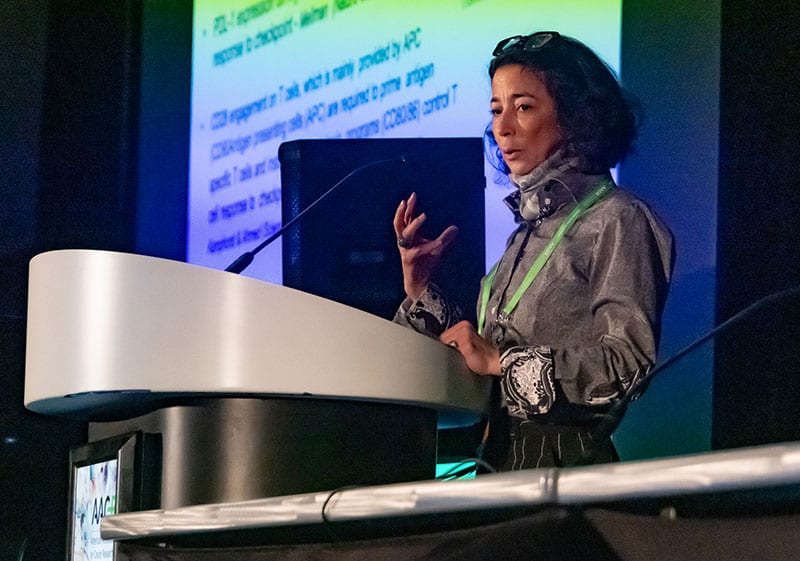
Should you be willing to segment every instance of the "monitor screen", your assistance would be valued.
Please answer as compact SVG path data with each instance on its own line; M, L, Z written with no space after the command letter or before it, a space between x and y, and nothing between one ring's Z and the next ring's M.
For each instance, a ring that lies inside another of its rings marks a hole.
M72 526L72 561L82 561L113 559L114 541L103 540L100 536L100 521L104 516L116 514L119 477L118 459L109 459L74 467L74 481L72 489L74 499L71 506Z
M69 501L68 506L67 561L83 561L114 560L116 556L115 542L101 538L101 523L104 517L130 511L157 508L160 504L161 436L138 431L91 442L71 449L69 467Z
M405 296L395 233L386 217L392 217L400 201L414 192L423 208L431 209L419 232L420 237L433 239L451 224L459 226L458 235L440 262L433 280L461 310L465 319L472 319L483 269L484 204L483 155L481 138L343 139L300 140L283 143L279 151L282 188L282 214L288 225L294 218L300 217L283 236L283 284L390 319ZM328 189L338 178L346 178L334 192Z

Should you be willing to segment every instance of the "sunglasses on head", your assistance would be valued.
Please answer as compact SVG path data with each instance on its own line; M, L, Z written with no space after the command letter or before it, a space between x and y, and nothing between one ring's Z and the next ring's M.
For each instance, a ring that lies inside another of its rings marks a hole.
M495 57L513 50L520 50L526 52L535 51L544 47L561 35L557 32L551 31L539 32L528 35L520 35L509 37L500 41L495 48L492 53Z

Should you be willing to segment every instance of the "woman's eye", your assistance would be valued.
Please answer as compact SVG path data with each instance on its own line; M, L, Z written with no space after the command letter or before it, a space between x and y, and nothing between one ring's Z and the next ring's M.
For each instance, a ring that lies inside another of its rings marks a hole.
M530 109L531 107L530 105L524 104L520 104L517 108L518 111L526 111Z

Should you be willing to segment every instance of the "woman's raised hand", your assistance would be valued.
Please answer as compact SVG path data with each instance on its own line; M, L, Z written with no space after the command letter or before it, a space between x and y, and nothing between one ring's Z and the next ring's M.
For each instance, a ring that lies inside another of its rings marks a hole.
M428 239L420 237L418 233L427 218L424 213L416 214L417 193L412 193L408 199L400 202L394 217L393 223L401 258L404 281L404 289L408 297L415 300L421 295L430 281L432 273L441 258L445 248L456 238L459 229L453 225L449 226L435 239Z

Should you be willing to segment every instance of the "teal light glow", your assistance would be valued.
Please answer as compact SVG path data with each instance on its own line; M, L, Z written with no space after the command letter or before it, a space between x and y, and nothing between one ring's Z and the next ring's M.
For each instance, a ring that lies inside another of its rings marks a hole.
M476 466L475 462L464 461L466 462L444 463L440 463L436 465L436 479L443 478L449 479L457 473L469 469L469 471L457 477L457 479L473 479L475 478L477 466Z

